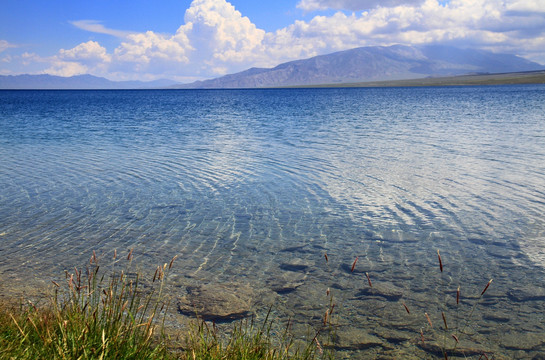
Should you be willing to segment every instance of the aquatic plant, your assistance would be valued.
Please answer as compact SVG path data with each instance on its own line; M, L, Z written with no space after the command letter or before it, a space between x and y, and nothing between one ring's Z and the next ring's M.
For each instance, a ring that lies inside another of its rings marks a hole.
M441 310L442 328L440 338L436 340L440 347L440 353L446 360L451 355L466 355L463 350L459 349L461 340L469 336L466 330L472 321L474 312L493 280L491 278L486 284L483 289L477 297L472 306L465 316L460 314L461 310L461 286L459 285L454 293L455 295L455 309L456 313L455 320L455 325L449 327L447 312L448 312L446 304L442 304ZM428 350L426 337L428 332L437 337L438 330L433 326L432 320L427 312L425 312L426 325L420 329L420 339L422 347ZM440 273L442 275L444 268L443 260L438 249L437 254ZM479 351L480 358L487 358L486 351ZM447 289L445 293L451 293L451 289ZM403 304L408 314L409 311L405 304ZM477 352L473 348L471 352ZM463 325L460 325L460 318Z

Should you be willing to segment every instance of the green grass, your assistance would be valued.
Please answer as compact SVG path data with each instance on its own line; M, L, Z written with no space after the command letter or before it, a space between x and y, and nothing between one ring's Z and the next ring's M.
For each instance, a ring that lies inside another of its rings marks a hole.
M103 272L94 252L88 267L84 270L75 269L74 273L66 273L66 280L62 285L54 282L55 290L49 302L44 306L38 307L30 303L24 306L12 307L0 304L0 359L217 359L307 359L332 358L332 354L318 345L317 334L307 343L298 346L287 325L284 332L276 337L271 335L272 322L269 318L270 311L263 323L259 327L253 321L241 321L233 324L228 334L220 334L215 325L197 320L194 325L177 336L183 341L178 344L165 334L165 316L168 306L168 300L163 294L169 271L174 261L157 267L153 279L144 282L140 273L131 270L132 251L126 258L118 259L114 254L114 265Z
M188 332L184 343L187 347L186 351L182 354L181 359L229 359L252 360L265 359L269 360L282 359L317 359L322 358L333 359L333 353L322 348L315 334L311 341L299 346L295 344L294 337L289 333L289 324L281 335L275 336L270 335L273 322L269 320L270 310L265 320L261 326L256 326L253 320L235 323L229 335L221 334L215 325L209 326L206 322L202 321L195 323L193 328Z

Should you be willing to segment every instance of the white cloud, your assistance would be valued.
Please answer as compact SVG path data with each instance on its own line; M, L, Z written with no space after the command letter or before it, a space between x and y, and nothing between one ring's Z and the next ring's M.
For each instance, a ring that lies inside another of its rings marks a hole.
M74 62L70 62L58 60L54 60L49 68L45 70L45 73L52 75L67 77L76 75L80 75L89 73L89 68L81 63Z
M260 29L225 0L194 0L184 14L184 22L174 34L161 34L151 31L136 33L107 29L98 22L86 20L72 23L82 29L108 34L123 38L120 44L110 53L96 41L89 41L67 50L60 50L58 54L46 59L27 57L25 61L47 61L50 65L48 71L66 75L86 72L115 79L150 79L164 77L179 79L207 78L238 71L254 66L267 67L287 61L360 46L374 45L448 43L460 46L471 46L495 51L512 52L543 62L545 58L545 0L452 0L441 4L437 0L411 1L387 1L323 0L301 0L298 6L352 9L368 7L366 11L348 13L339 11L331 15L318 15L307 21L298 20L286 27L270 33ZM6 48L6 42L0 41L0 49Z
M194 0L185 14L185 23L177 32L183 32L200 51L200 55L210 55L209 61L214 62L238 63L259 57L258 53L262 50L262 42L265 35L265 31L256 27L248 17L243 17L241 13L235 9L233 5L223 0Z
M79 20L69 22L76 27L86 31L111 35L116 37L123 38L133 33L132 32L120 30L110 29L105 27L100 21L92 20Z
M534 14L538 13L545 14L545 0L517 0L513 2L508 4L507 5L507 10L512 12L519 13L534 13Z
M6 50L10 48L14 48L18 46L13 44L12 44L5 40L0 40L0 53L1 53Z
M66 60L74 60L94 63L111 62L111 56L107 52L105 48L101 46L98 42L94 41L88 41L77 46L69 50L60 49L59 54L59 58Z
M411 4L415 5L423 2L423 0L301 0L296 7L306 11L324 10L329 9L358 11L371 9L377 7L389 7L401 5L407 5Z
M126 40L119 47L115 49L115 59L122 62L135 63L143 65L148 64L154 60L166 60L176 62L186 63L190 60L187 57L187 52L193 50L186 38L178 35L172 36L167 36L155 33L151 31L143 33L129 35Z

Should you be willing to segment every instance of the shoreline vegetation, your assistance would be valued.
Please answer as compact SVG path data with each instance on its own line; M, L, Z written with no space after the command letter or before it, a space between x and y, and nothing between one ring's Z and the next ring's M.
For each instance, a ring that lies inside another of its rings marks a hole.
M472 86L495 85L517 85L540 84L545 84L545 70L539 71L481 74L472 74L455 76L441 77L430 77L415 79L364 82L348 83L311 85L305 86L295 86L292 88L326 88L349 87L430 87L453 86Z
M194 359L226 359L241 360L264 359L268 360L285 359L332 359L332 352L322 347L318 339L321 329L309 337L310 341L301 344L290 332L289 322L281 334L272 332L271 306L264 320L258 322L251 318L233 322L228 331L221 332L214 322L205 321L197 315L186 330L173 331L164 323L171 300L165 291L169 272L176 258L156 268L151 280L135 269L132 263L133 256L132 251L122 260L114 252L113 265L101 266L94 251L87 268L81 269L75 268L73 273L65 272L65 282L52 281L54 287L52 297L40 307L24 298L18 306L5 301L0 303L0 359ZM324 327L332 327L331 318L324 320Z
M8 84L0 82L0 90L223 90L279 89L322 88L364 88L387 87L440 87L463 86L510 85L520 85L545 84L545 69L536 71L497 73L480 73L451 76L439 76L397 80L329 83L306 85L247 87L242 86L236 87L223 86L185 87L181 85L145 87L131 84L119 86L108 80L87 75L75 76L67 79L46 75L19 75L37 80L23 84ZM50 85L44 76L56 79ZM88 84L83 80L79 83L80 78L94 80ZM96 79L101 79L109 83L103 84ZM67 83L63 83L66 79Z
M85 269L74 268L74 272L65 271L65 281L53 282L53 294L43 307L26 300L19 306L0 303L0 359L231 359L235 360L268 359L334 359L337 346L337 312L333 295L328 287L326 294L328 302L323 314L316 314L322 319L319 328L309 326L308 334L301 339L291 332L291 318L285 325L277 323L272 314L273 305L259 321L252 317L236 321L220 328L214 321L206 321L196 313L196 319L185 328L174 330L167 325L166 320L171 300L167 290L168 275L176 259L157 267L152 275L144 276L133 263L133 254L131 249L127 256L118 257L115 250L112 263L103 266L94 251ZM472 305L466 309L462 309L460 285L453 293L451 286L441 281L445 294L456 294L440 308L441 319L435 326L428 313L424 314L428 324L419 330L416 341L410 345L414 350L424 351L426 358L470 358L487 359L495 354L489 349L464 348L461 344L472 336L467 330L472 323L472 316L492 282L488 280L480 294L470 297ZM410 304L402 301L399 312L405 314L408 322L411 315ZM443 280L443 261L437 249L438 270ZM365 275L370 291L374 287L372 277L366 271ZM353 275L358 261L357 256L349 269L349 274ZM324 253L325 262L329 261L327 253Z

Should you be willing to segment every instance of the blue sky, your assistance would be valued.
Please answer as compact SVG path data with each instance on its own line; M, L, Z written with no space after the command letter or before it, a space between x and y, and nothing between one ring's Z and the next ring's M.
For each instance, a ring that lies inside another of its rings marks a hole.
M149 80L164 78L185 81L215 77L253 67L271 67L282 62L361 46L443 44L517 54L533 61L545 64L545 0L279 0L268 2L245 0L102 0L84 1L62 0L10 0L0 3L0 75L11 75L24 73L69 76L87 73L115 80Z

